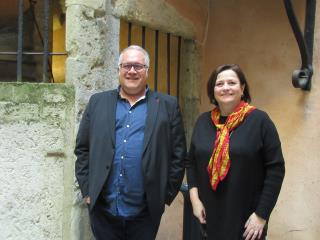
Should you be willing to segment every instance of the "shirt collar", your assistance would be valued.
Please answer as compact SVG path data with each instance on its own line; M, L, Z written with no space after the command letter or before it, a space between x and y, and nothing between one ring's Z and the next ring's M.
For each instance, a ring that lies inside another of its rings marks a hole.
M147 92L148 94L149 88L147 84L143 97L142 95L139 99L138 98L136 102L140 101L141 100L146 98L147 96ZM126 99L122 97L120 93L121 87L121 85L119 85L117 89L119 99L120 98L121 99Z

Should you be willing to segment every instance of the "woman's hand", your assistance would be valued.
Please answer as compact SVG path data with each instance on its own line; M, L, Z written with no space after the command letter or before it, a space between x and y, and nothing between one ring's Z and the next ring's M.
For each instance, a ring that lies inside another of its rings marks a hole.
M193 214L198 218L201 224L206 224L206 216L205 209L201 201L200 200L195 203L192 203L193 210Z
M266 220L260 217L254 213L252 213L245 225L245 229L246 229L243 235L243 238L245 238L245 240L251 240L260 239L262 235L264 227L266 223Z
M201 224L206 224L206 216L205 209L200 199L199 198L198 193L198 189L197 188L193 188L189 190L190 194L190 198L192 205L194 217L195 215L199 220Z

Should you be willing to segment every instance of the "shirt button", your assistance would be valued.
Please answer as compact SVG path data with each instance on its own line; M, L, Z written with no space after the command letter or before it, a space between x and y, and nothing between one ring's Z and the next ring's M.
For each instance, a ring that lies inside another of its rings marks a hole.
M121 159L124 159L124 156L121 156Z
M125 138L124 142L126 143L127 141Z
M120 174L120 177L122 177L122 174Z
M125 126L128 128L131 126L129 125Z
M132 113L132 111L129 111L129 113Z

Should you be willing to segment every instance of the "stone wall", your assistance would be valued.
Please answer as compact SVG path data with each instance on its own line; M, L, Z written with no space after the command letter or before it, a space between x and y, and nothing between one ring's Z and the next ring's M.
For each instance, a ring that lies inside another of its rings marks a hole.
M76 133L84 109L91 95L97 92L116 88L118 84L117 64L119 52L119 42L120 20L111 15L110 10L110 1L102 0L94 0L90 1L84 0L66 0L66 49L68 53L68 57L66 63L66 82L73 85L75 89L75 123L74 128ZM74 204L71 210L70 229L71 237L63 239L87 240L93 239L92 234L90 229L88 212L86 206L83 201L77 182L74 186ZM74 171L70 172L74 177Z
M74 103L74 92L72 87L64 85L0 83L0 195L0 238L8 240L27 239L41 239L45 240L56 239L69 239L67 235L68 222L70 218L70 211L63 211L69 209L72 203L73 159L72 153L74 145L72 121L74 117L73 109Z

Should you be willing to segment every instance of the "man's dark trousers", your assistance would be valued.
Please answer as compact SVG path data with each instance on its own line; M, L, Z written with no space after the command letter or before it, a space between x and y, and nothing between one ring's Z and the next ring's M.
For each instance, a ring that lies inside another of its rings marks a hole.
M150 240L155 239L159 227L159 223L154 223L148 211L146 210L138 216L128 218L116 217L107 212L105 203L102 197L100 196L90 214L90 218L91 226L93 232L96 240Z

